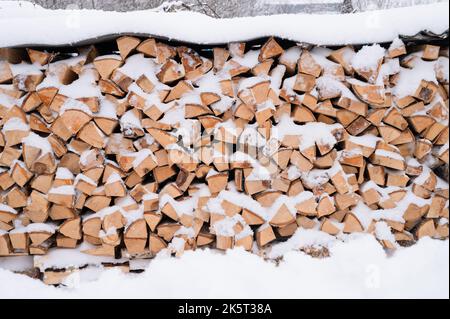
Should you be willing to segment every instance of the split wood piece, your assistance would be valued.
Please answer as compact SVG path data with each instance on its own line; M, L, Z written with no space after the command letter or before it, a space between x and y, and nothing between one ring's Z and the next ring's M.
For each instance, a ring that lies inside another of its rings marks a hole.
M40 192L35 190L32 190L29 196L30 200L27 206L24 210L24 212L31 221L37 223L44 223L48 217L48 213L50 205L48 201L47 196Z
M13 79L13 75L10 67L8 62L4 61L0 61L0 83L10 82Z
M99 73L102 79L106 80L109 79L114 70L115 70L120 67L123 63L122 59L121 59L117 56L100 56L95 59L93 63L96 69Z
M351 207L356 205L360 199L359 195L355 193L349 193L345 194L336 194L334 198L335 199L335 203L338 210L344 210Z
M162 250L166 248L167 248L167 243L160 237L152 233L151 233L149 237L149 249L152 255L155 255Z
M177 223L162 223L157 226L157 235L165 240L165 241L170 242L174 236L175 232L182 227L181 226L181 225Z
M155 39L151 38L150 38L143 41L136 47L136 51L137 51L144 54L144 55L152 57L156 57L157 53L157 48Z
M277 227L282 227L290 224L294 222L295 222L295 218L285 204L283 204L278 210L277 212L270 221L270 225Z
M403 131L404 130L408 127L408 123L404 118L400 112L395 108L391 108L386 114L383 119L383 122Z
M34 64L35 63L42 66L46 65L47 63L51 62L52 59L54 55L51 53L44 51L40 51L32 49L28 49L27 47L27 52L31 62Z
M336 211L336 209L335 204L333 199L327 195L322 197L319 201L317 208L317 215L319 218L325 216L330 215Z
M145 212L144 214L144 218L146 221L152 232L155 232L156 228L162 219L163 217L161 213L157 212Z
M344 220L344 226L343 231L344 233L348 233L363 232L364 230L364 228L358 218L352 213L347 213Z
M81 231L81 219L78 217L75 218L66 220L59 228L59 232L65 236L74 239L78 240L82 238Z
M258 57L258 61L261 62L268 59L276 57L280 55L284 52L283 48L279 45L273 37L272 36L261 48L260 53Z
M312 198L303 201L297 204L295 207L297 210L301 215L310 216L317 216L317 207L318 205L314 197L310 197Z
M94 217L96 218L90 218L83 221L82 226L82 233L91 237L95 237L98 238L99 236L100 231L102 227L102 222L100 218L98 217Z
M91 120L91 116L80 110L70 109L64 112L63 114L58 117L51 127L52 132L61 138L66 141L71 137L76 134Z
M166 98L165 96L164 102L167 103L177 99L181 98L181 96L188 92L192 91L193 89L192 85L187 82L182 80L183 81L179 81L170 91ZM208 105L210 104L205 104Z
M77 245L78 241L79 240L68 237L61 235L63 234L58 233L56 237L56 243L57 247L66 248L75 248Z
M135 37L127 36L123 36L116 39L117 44L122 60L125 60L130 53L140 44L141 40Z

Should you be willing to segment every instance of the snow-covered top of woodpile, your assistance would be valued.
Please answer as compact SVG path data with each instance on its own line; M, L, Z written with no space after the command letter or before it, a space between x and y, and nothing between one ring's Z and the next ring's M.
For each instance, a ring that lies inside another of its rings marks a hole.
M110 12L95 10L50 10L25 2L1 1L0 6L0 30L11 30L11 32L2 32L0 36L0 47L34 45L62 45L91 42L119 34L129 34L153 36L198 44L218 44L239 41L246 41L263 37L274 36L289 40L320 45L335 45L389 42L398 36L412 36L422 31L428 31L439 35L448 30L449 12L449 3L445 2L409 7L349 14L291 14L225 19L218 19L194 12L156 12L151 10L127 12Z

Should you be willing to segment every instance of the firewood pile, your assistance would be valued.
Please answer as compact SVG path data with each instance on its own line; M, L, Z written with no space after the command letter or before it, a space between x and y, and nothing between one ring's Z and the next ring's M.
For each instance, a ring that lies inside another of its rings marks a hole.
M410 244L425 236L441 239L448 238L448 185L442 172L448 170L449 154L448 100L449 88L449 48L433 44L407 46L398 38L390 44L332 48L294 45L270 37L262 46L239 43L196 50L153 39L123 36L116 39L117 47L106 52L97 46L79 47L76 52L62 53L33 49L3 48L0 52L0 256L44 255L51 249L81 249L86 254L116 258L149 258L164 250L179 256L183 251L208 246L223 250L237 247L256 252L289 238L299 229L322 231L338 238L357 232L372 233L387 250Z

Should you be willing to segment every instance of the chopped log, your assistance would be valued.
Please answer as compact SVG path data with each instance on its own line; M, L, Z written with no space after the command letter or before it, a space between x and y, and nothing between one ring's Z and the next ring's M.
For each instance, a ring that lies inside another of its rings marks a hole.
M283 48L279 45L273 37L271 37L261 48L260 53L258 57L259 62L263 62L265 60L276 57L280 55L284 52Z
M130 53L135 49L137 48L141 41L138 38L129 36L124 36L116 39L116 41L122 60L125 60Z
M320 228L320 230L325 232L331 235L335 236L340 233L341 230L331 222L328 218L324 218Z
M427 44L424 47L422 58L425 60L437 60L439 56L440 48L441 47L433 45Z
M173 60L168 60L162 67L159 73L156 75L159 80L160 81L165 84L169 84L184 77L185 73L183 66L178 64Z
M148 38L140 43L136 48L136 52L137 51L151 57L156 57L157 53L157 48L155 39L152 38Z
M256 236L256 241L259 247L263 247L272 241L276 239L276 237L271 226L266 224L257 229Z
M59 228L59 232L65 236L74 239L78 240L82 238L81 233L81 219L78 217L75 218L66 220Z
M150 234L149 239L149 249L152 255L155 255L163 249L165 249L167 246L166 242L163 239L156 235L152 234Z
M217 193L221 191L222 190L224 190L228 182L228 173L216 173L218 174L211 175L206 177L206 181L211 192L212 194Z
M365 230L364 229L357 217L353 214L352 213L348 213L345 218L343 232L346 233L362 232Z
M417 229L415 234L418 239L428 236L430 237L434 237L436 234L436 228L433 219L428 219L419 225Z
M100 56L95 59L93 63L96 69L99 73L102 79L106 80L109 79L114 70L115 70L120 67L123 63L123 62L119 57L115 56Z
M297 74L293 89L296 91L301 92L309 92L314 88L315 84L315 77L316 76L308 74L301 73Z
M32 49L27 49L27 52L30 59L33 64L35 63L40 65L43 66L50 62L52 60L53 56L53 54L45 51L39 51Z

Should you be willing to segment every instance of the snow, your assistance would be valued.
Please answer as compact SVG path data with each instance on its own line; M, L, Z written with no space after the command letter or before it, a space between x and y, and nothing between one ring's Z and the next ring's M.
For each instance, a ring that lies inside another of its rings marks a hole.
M75 190L73 185L65 185L57 187L52 187L49 191L49 193L53 194L70 195L75 195Z
M76 177L74 182L75 186L80 180L85 182L91 185L97 186L97 183L93 180L87 176L81 173L79 173Z
M123 183L121 176L116 172L114 171L109 175L105 184L111 184L117 182Z
M248 210L261 217L266 221L270 221L275 215L281 207L283 205L285 205L289 212L295 217L297 211L295 207L296 205L305 201L313 197L312 193L308 191L301 192L295 196L289 197L285 195L281 195L274 201L270 207L264 207L257 201L245 194L230 189L228 190L223 190L214 198L209 199L206 205L203 209L212 213L220 214L224 215L225 213L221 205L222 201L225 200L235 205Z
M449 2L444 2L385 10L348 14L291 14L225 19L215 19L195 12L181 12L169 13L146 11L120 12L108 12L92 10L47 10L37 6L19 6L17 2L5 1L0 7L0 30L15 30L15 32L4 32L0 37L0 47L31 44L54 45L79 42L84 40L97 39L107 35L113 35L125 33L142 35L146 34L170 39L202 44L210 44L245 41L270 35L295 41L326 45L373 43L389 42L401 35L414 35L424 29L438 34L444 32L448 27L449 13ZM180 28L179 25L189 25L189 28ZM299 30L308 30L308 32L299 32Z
M2 132L13 131L29 131L30 129L29 125L26 123L20 118L16 117L11 117L13 118L8 119L8 121L3 125Z
M354 136L350 135L348 139L351 142L355 144L371 148L375 149L378 141L382 140L381 138L373 135L367 134L359 136Z
M41 66L37 64L31 64L23 62L22 63L16 64L9 64L11 71L14 76L21 75L38 75L42 74L41 70Z
M389 47L388 51L392 51L393 50L398 49L404 46L404 42L398 37L396 37L392 42Z
M66 179L73 180L74 178L74 176L72 172L68 169L64 167L58 167L57 171L56 172L55 179Z
M282 141L285 136L293 135L299 137L299 147L301 151L315 145L315 143L319 144L332 146L338 142L332 132L333 130L342 128L342 125L338 124L331 124L333 125L317 122L310 122L303 125L297 125L289 115L286 114L281 117L280 122L272 127L271 136L281 141Z
M112 119L117 119L116 105L111 101L106 98L102 98L100 101L100 107L99 111L95 115L96 117L100 117Z
M380 240L387 240L391 242L392 243L396 243L394 234L392 234L391 229L386 222L380 221L375 224L375 231L376 237Z
M301 48L296 46L294 46L284 51L282 55L281 55L279 59L281 63L292 64L297 64L298 59L300 58L301 52Z
M18 213L16 210L8 205L1 203L0 204L0 211L11 213L15 215Z
M223 219L219 221L214 223L211 227L211 231L218 236L224 236L228 237L237 236L239 237L237 239L245 237L249 235L253 235L253 232L249 226L245 222L243 218L240 214L236 214L231 217L227 216ZM239 223L245 226L243 230L236 234L235 225Z
M42 271L49 268L60 268L80 267L86 265L98 265L102 262L108 262L117 263L124 262L124 260L117 259L117 260L111 257L105 257L93 256L82 252L82 251L96 247L85 242L81 244L81 245L74 249L59 248L55 249L56 248L50 249L46 255L39 256L35 256L34 261L34 265Z
M67 85L61 85L58 93L65 96L75 99L77 98L90 97L102 97L101 92L96 82L96 74L95 70L91 69L85 69L82 74L80 74L79 78Z
M375 155L377 155L393 159L404 161L404 157L401 155L395 152L389 151L382 149L378 149L375 151Z
M370 46L364 46L355 54L351 60L351 64L354 69L359 70L365 72L376 72L378 68L380 62L384 57L385 53L385 49L380 46L379 44L374 44ZM373 80L375 79L370 79Z
M240 248L221 253L207 249L186 252L180 258L171 258L162 254L148 263L147 271L141 274L124 274L118 269L103 270L96 278L85 279L81 272L74 274L82 280L75 280L71 288L57 288L45 285L40 281L0 268L0 283L15 289L0 289L0 298L95 298L100 295L105 298L316 298L449 298L449 241L440 241L423 238L414 246L407 248L399 247L392 257L387 255L372 235L358 235L350 238L344 242L338 242L329 245L331 257L321 259L313 258L301 252L289 250L282 252L282 259L278 266ZM47 256L37 257L37 265L44 269L47 260L58 261L61 268L69 265L94 264L108 259L80 254L71 249L52 249ZM301 235L312 245L316 242L327 242L326 238L314 239L314 231L308 231ZM200 280L195 276L185 276L189 273L195 273L201 268L203 276L215 280ZM425 272L427 276L417 276Z
M133 111L134 110L130 110L126 112L125 112L120 119L120 123L122 131L127 131L135 128L140 129L142 130L142 126L140 121L139 119Z
M26 226L23 226L21 221L16 219L14 223L15 228L8 233L25 233L42 232L46 232L54 234L57 228L54 224L50 223L31 223Z
M54 225L46 223L32 223L26 226L28 232L44 232L55 233L56 228Z

